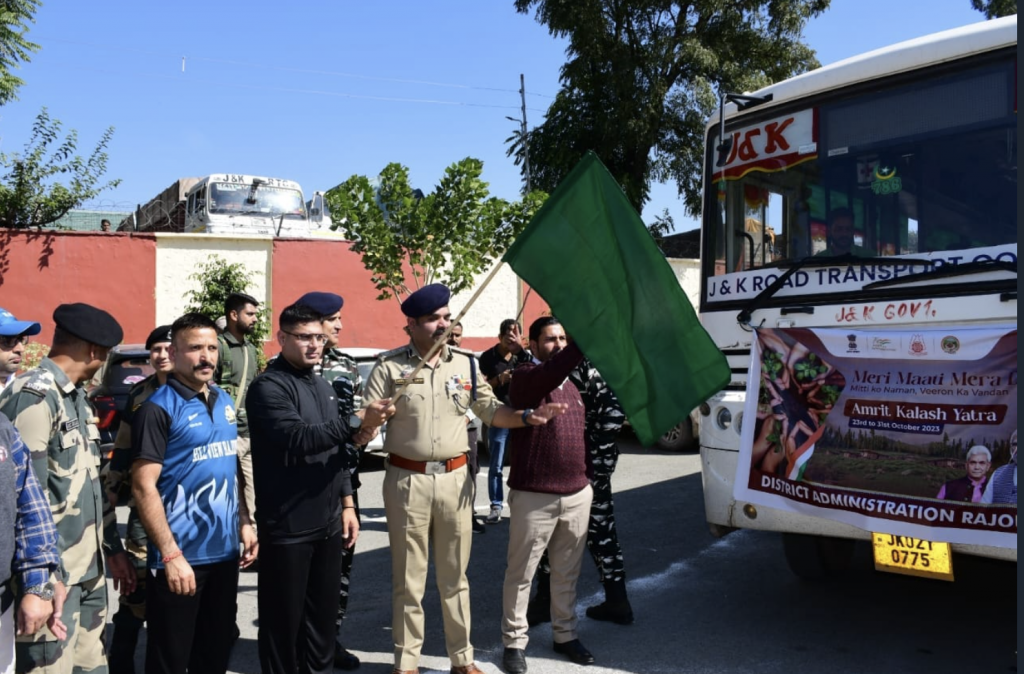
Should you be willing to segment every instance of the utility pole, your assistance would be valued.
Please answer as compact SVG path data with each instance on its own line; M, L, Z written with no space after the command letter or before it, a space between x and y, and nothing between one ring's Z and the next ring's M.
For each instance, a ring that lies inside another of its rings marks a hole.
M528 194L532 191L531 180L531 172L529 156L529 148L527 138L527 117L525 91L525 78L521 72L520 76L521 112L522 110L521 129L524 153L524 169L526 180L526 193Z

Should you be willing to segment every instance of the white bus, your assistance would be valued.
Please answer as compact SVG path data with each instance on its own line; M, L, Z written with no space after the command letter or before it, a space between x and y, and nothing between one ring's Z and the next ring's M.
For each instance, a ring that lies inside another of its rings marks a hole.
M239 174L215 174L201 179L188 189L186 196L184 232L295 237L308 237L311 230L301 188L298 183L288 180Z
M718 536L740 528L780 531L789 566L802 577L821 576L845 566L856 539L873 540L876 565L884 570L930 576L938 553L952 551L1016 561L1016 432L1017 211L1016 18L1012 16L927 36L838 62L742 96L734 96L708 124L702 233L701 322L730 360L732 384L701 407L700 440L707 521ZM966 453L981 444L989 452L984 480L964 491ZM1012 491L1013 507L981 503L998 477ZM1012 336L1012 371L982 373ZM941 577L953 577L943 560ZM801 372L815 382L801 385Z

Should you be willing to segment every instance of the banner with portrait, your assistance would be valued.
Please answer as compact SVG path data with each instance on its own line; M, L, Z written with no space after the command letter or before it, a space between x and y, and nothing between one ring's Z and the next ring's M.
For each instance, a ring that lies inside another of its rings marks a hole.
M939 542L976 544L1017 549L1016 472L1017 387L1017 326L977 328L955 327L888 330L810 329L757 329L752 351L735 493L736 500L840 521L872 532L911 536Z

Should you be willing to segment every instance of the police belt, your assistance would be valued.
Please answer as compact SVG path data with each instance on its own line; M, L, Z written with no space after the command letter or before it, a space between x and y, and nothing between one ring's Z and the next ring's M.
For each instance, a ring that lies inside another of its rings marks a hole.
M415 461L393 454L389 454L388 459L389 464L398 468L429 475L438 474L449 473L462 467L468 463L468 454L463 454L451 459L440 461Z

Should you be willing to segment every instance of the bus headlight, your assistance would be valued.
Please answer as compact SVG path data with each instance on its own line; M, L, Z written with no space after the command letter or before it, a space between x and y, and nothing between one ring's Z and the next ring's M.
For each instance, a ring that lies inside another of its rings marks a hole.
M731 426L732 422L732 415L729 409L720 406L716 412L715 418L716 424L720 429L725 430Z
M703 416L710 416L711 413L711 409L707 402L702 402L699 407L700 414Z

